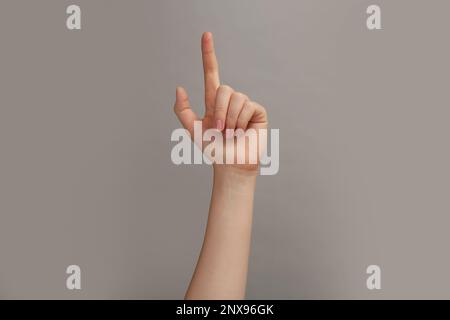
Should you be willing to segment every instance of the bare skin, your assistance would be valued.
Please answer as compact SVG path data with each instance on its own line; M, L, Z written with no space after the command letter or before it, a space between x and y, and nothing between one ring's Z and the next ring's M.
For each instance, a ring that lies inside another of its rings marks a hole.
M213 164L214 173L213 187L207 225L203 244L195 271L185 296L186 299L244 299L247 279L248 262L250 247L254 191L259 168L259 163L247 163L240 164ZM202 121L203 130L214 128L222 132L226 139L226 129L235 129L239 128L245 131L251 129L266 129L268 124L267 113L262 106L251 100L248 96L220 83L218 64L214 48L212 34L208 32L203 34L201 43L205 86L205 112L202 118L198 117L191 108L186 91L179 86L176 91L176 101L174 110L183 127L193 136L194 121ZM227 137L236 140L241 138ZM227 149L224 145L224 155Z

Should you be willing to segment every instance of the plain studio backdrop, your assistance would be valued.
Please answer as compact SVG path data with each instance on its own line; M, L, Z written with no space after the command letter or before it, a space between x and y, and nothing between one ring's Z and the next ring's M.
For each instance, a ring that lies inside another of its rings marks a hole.
M450 73L448 31L449 1L271 0L233 1L119 1L1 0L0 11L0 298L182 298L194 269L203 237L210 197L211 173L210 166L175 166L170 160L172 130L180 127L172 109L177 84L186 87L195 110L203 111L203 86L200 45L202 31L214 32L222 81L267 107L272 128L280 128L280 170L277 175L258 177L247 295L251 299L356 298L449 298L450 153L447 142L450 135L448 89ZM66 7L72 3L82 7L82 30L71 31L66 28ZM366 26L366 8L373 3L381 6L382 30L369 31ZM81 290L66 290L66 267L73 264L81 266ZM368 290L366 268L370 265L380 265L382 290Z

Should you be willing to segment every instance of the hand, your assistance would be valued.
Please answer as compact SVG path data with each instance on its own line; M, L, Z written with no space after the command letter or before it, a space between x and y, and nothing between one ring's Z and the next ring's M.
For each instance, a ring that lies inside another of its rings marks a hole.
M258 133L260 129L267 129L268 122L266 110L262 106L255 102L250 100L248 96L242 93L234 91L231 87L220 84L218 63L215 53L212 34L208 32L203 34L201 43L204 74L205 98L205 110L203 118L199 118L191 108L186 91L181 87L177 87L176 94L176 99L174 110L183 127L194 137L194 121L202 121L202 132L208 129L216 129L224 134L225 139L233 139L235 143L234 146L224 143L222 155L225 155L233 148L239 144L246 136L232 137L229 130L242 129L245 133L250 129L254 129ZM235 156L234 164L214 164L215 170L240 169L251 172L257 172L259 165L259 159L264 147L260 147L255 150L250 150L247 144L243 163L239 164L236 156L237 152L234 152ZM256 152L256 163L251 163L249 160L252 152ZM268 136L264 136L264 143L260 143L259 146L265 146L267 137ZM258 140L263 138L258 134Z

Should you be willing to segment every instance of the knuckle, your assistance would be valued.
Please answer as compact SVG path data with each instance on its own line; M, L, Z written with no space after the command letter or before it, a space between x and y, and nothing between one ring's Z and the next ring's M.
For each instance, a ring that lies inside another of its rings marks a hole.
M257 110L265 113L266 111L264 107L258 103L257 102L253 102L254 105Z
M221 105L217 105L215 109L216 114L223 114L225 115L227 111L227 106Z
M173 108L174 112L177 114L179 114L187 108L185 108L183 106L176 104L175 104Z
M218 87L218 91L221 92L234 92L234 91L230 86L226 85L221 85Z
M232 97L236 99L242 100L246 100L249 98L246 95L240 92L235 92L237 91L233 92Z
M254 112L256 110L256 106L255 103L249 100L250 101L247 101L244 107L250 111L250 112Z

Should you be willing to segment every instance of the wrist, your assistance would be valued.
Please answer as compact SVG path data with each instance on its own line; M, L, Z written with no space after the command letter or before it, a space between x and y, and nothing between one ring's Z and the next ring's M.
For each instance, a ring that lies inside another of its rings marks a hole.
M233 165L219 164L214 164L213 167L213 171L215 176L224 175L241 179L251 178L255 179L254 178L259 175L259 166L248 166L244 165L240 166Z
M253 193L255 186L256 182L256 178L259 172L258 170L247 170L236 166L228 165L214 165L214 186L220 189L224 188L228 190L242 194Z

